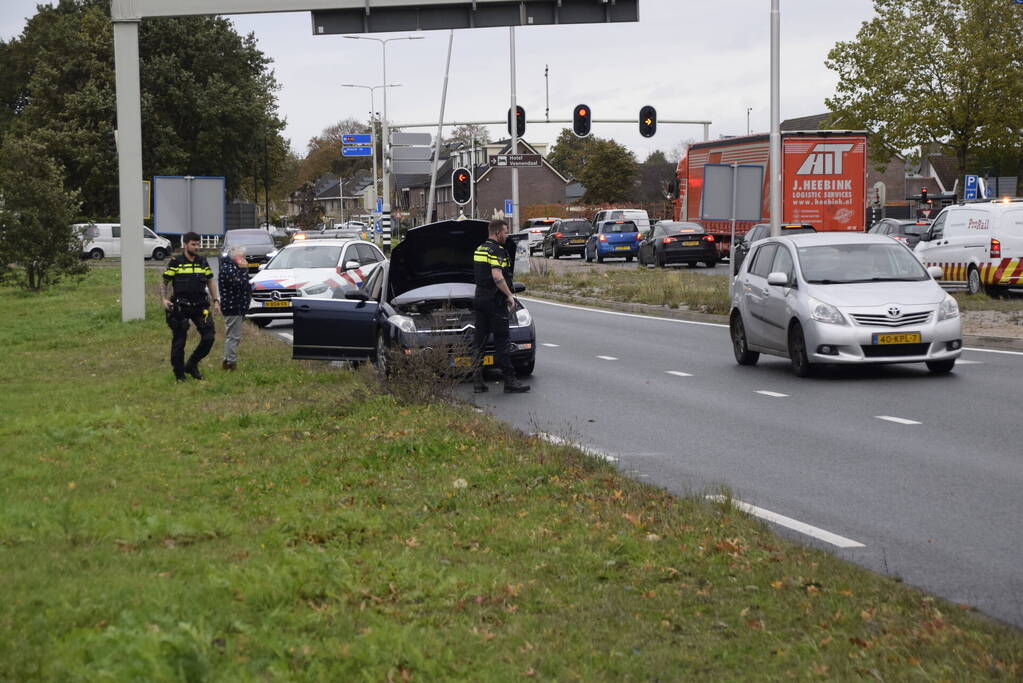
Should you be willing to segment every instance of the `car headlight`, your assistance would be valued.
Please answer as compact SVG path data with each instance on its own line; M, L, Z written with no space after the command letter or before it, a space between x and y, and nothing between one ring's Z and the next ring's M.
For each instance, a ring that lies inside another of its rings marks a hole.
M840 325L846 324L846 320L837 307L814 298L810 296L809 301L810 316L813 320L826 323Z
M416 328L415 323L413 319L407 316L401 315L393 315L389 317L388 321L403 332L410 333L416 333Z
M302 290L304 296L315 296L323 293L327 291L329 287L325 284L317 284Z
M531 314L529 312L526 308L520 308L516 313L516 322L517 326L524 327L529 326L532 322Z
M938 310L938 321L959 317L959 309L957 301L952 296L946 295L945 299L941 303Z

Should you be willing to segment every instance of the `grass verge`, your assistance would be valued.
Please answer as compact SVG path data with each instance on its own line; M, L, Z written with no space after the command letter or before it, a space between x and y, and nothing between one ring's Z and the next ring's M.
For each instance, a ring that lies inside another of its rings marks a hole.
M241 343L238 373L207 369L207 381L174 384L167 362L169 335L152 294L158 272L150 273L149 321L120 323L115 270L95 268L85 282L36 295L0 289L4 311L0 444L0 680L511 680L530 677L565 680L758 680L778 678L1017 679L1023 674L1023 637L1019 632L814 551L788 543L725 504L678 498L621 477L612 467L569 448L526 439L485 416L451 403L415 404L377 393L363 373L289 361L286 347L249 327Z

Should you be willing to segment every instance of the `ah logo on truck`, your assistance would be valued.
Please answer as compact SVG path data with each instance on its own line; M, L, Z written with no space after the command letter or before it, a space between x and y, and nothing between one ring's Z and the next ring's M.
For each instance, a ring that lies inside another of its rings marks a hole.
M820 143L815 145L802 164L796 172L797 175L839 175L843 173L843 155L851 150L854 145L849 143Z

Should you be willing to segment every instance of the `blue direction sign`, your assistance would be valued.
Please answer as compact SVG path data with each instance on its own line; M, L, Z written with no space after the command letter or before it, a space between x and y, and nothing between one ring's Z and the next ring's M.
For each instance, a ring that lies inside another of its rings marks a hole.
M508 199L504 201L504 213L507 215L511 215L513 212L513 204L512 200Z
M378 213L382 213L383 207L383 198L381 197L377 197L376 206L376 212Z
M367 157L372 155L372 147L364 146L346 146L342 148L342 156L347 157Z
M373 145L373 138L372 134L342 134L342 145Z
M965 175L965 186L963 198L966 199L978 199L978 175Z

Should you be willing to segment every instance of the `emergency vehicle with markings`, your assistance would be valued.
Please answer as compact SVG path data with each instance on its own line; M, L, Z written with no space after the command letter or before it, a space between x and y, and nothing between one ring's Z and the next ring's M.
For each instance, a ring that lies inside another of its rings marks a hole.
M786 131L782 133L782 223L811 225L819 232L864 232L866 228L867 135L864 131L818 130L814 131ZM736 221L736 238L741 237L753 226L770 220L770 137L766 133L691 144L676 167L677 186L673 220L693 222L702 226L707 234L714 235L720 258L728 258L731 235L731 220L704 218L703 188L705 167L712 164L730 165L734 164L758 166L762 169L760 215L757 219Z
M914 252L924 265L941 267L943 272L940 282L965 285L968 292L974 294L984 289L993 294L1003 293L1010 287L1023 286L1023 199L1002 198L988 201L958 204L944 208L914 248Z

